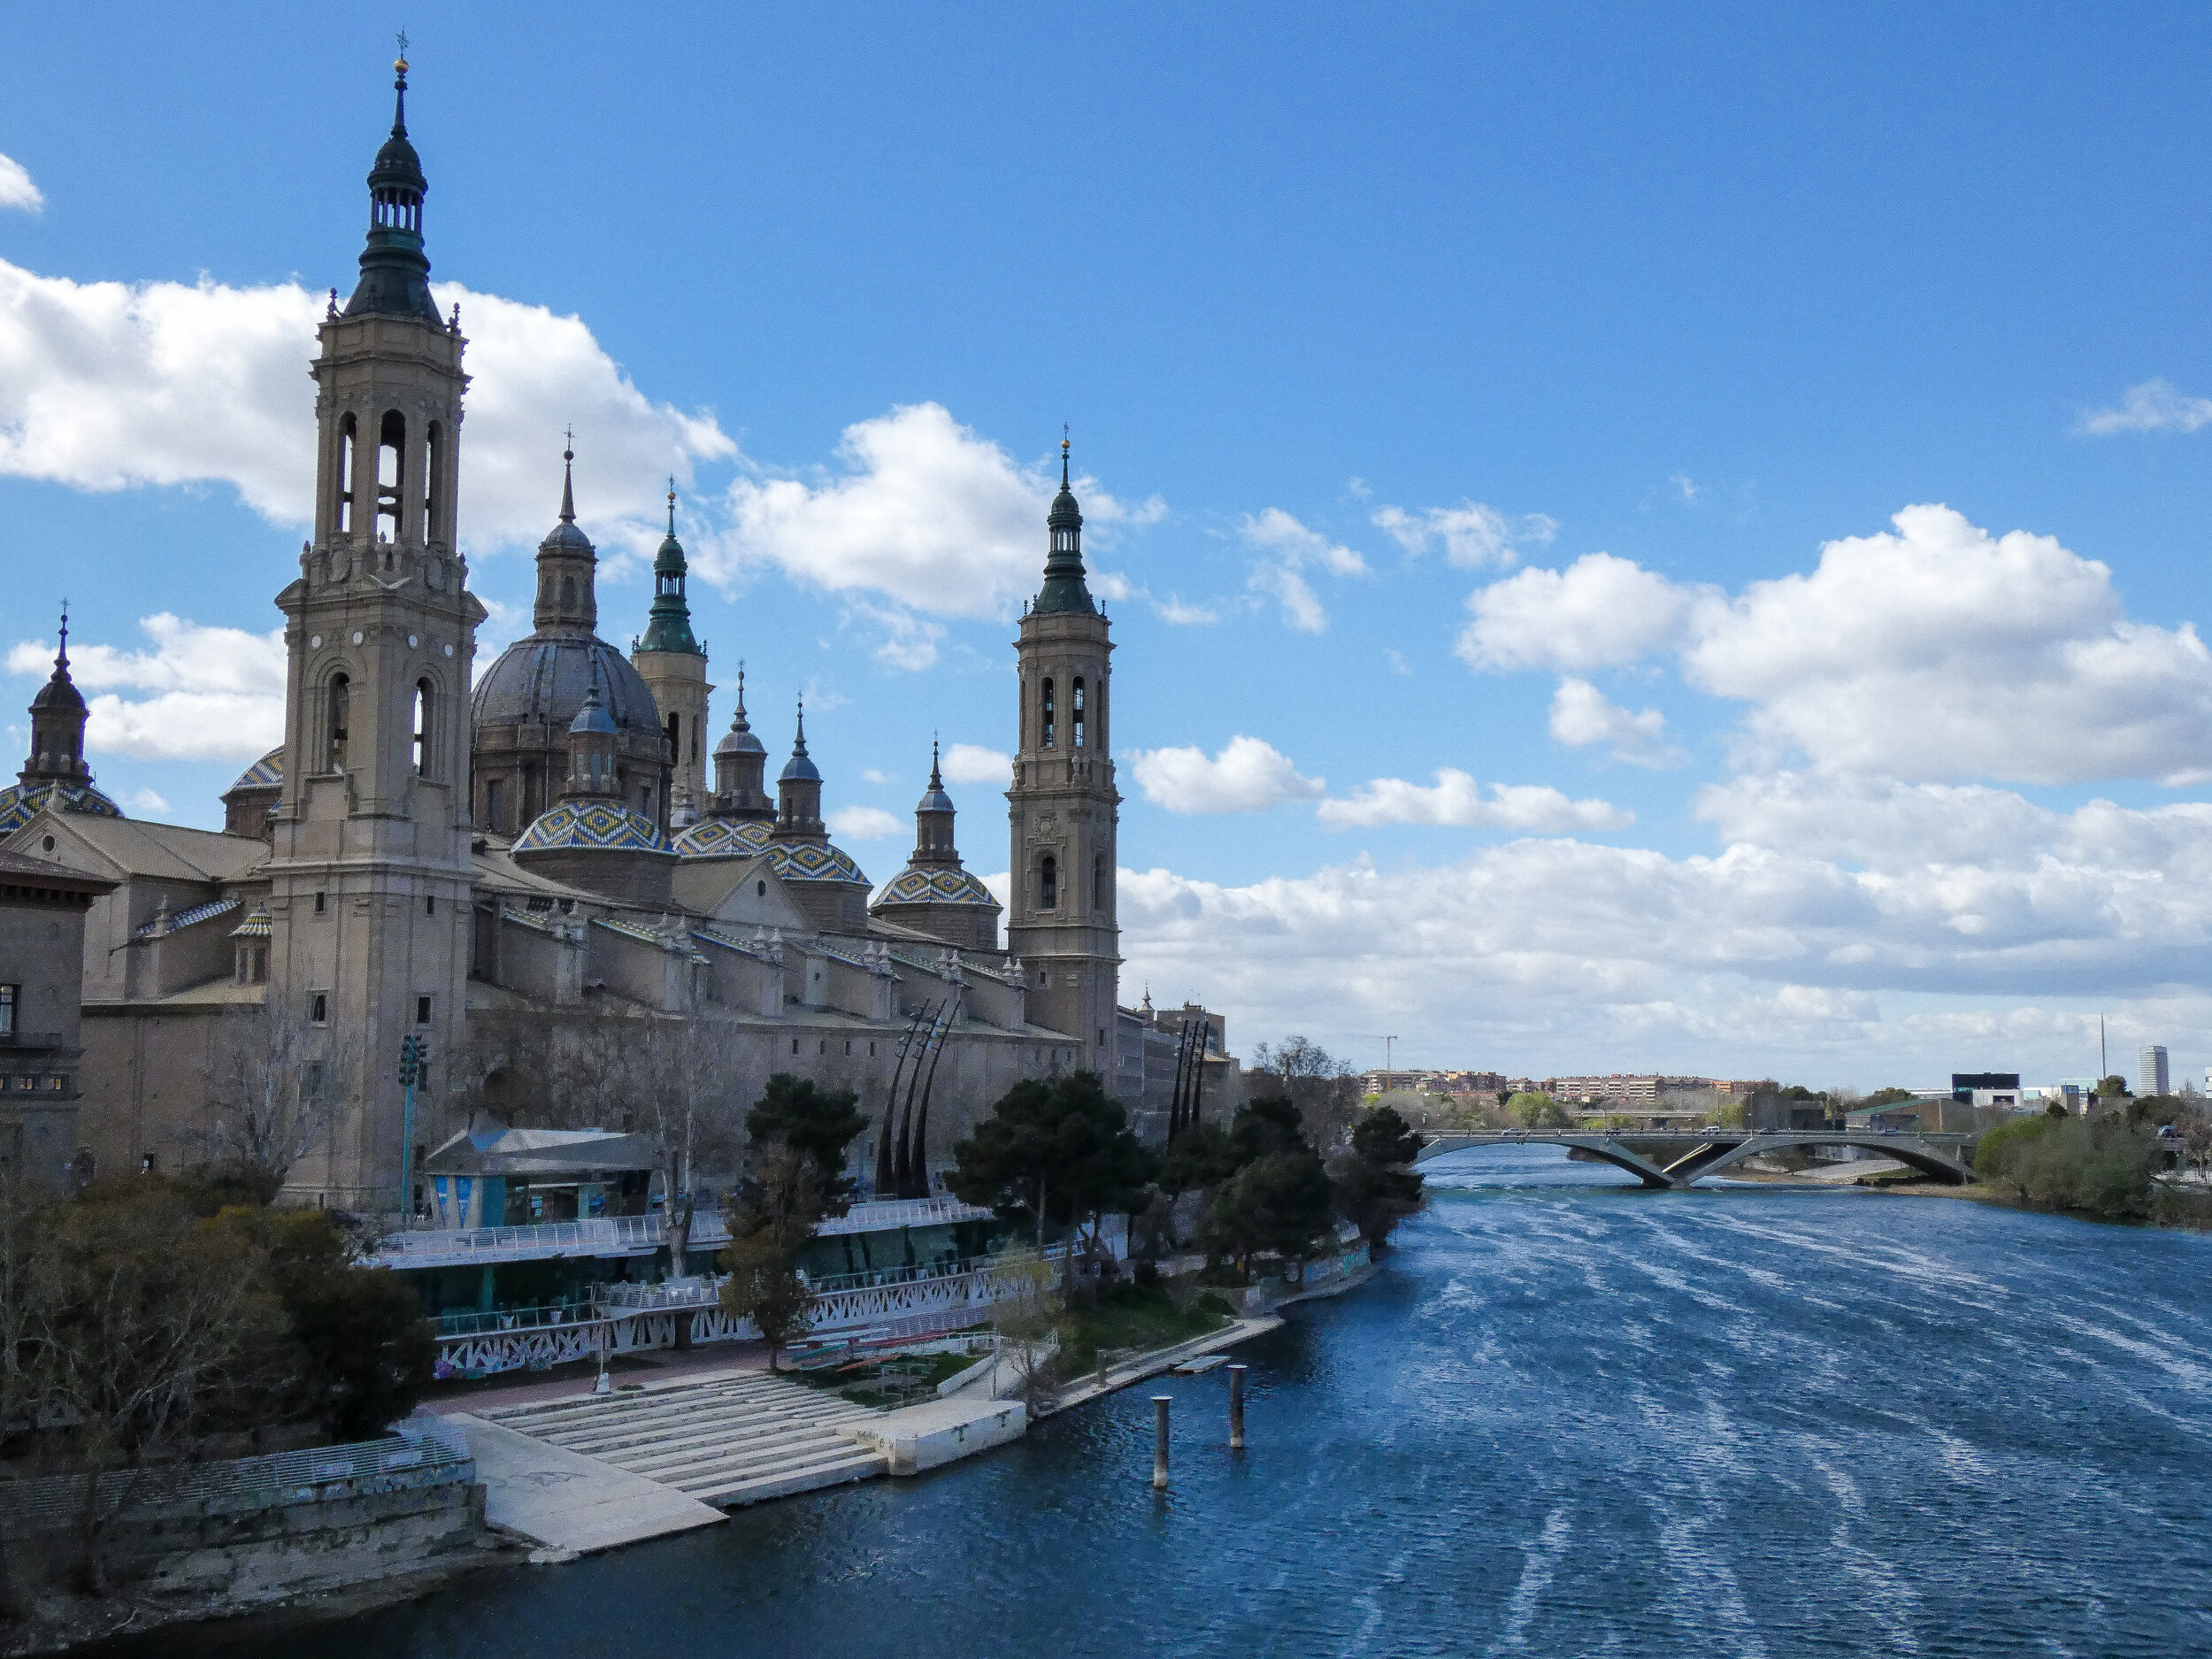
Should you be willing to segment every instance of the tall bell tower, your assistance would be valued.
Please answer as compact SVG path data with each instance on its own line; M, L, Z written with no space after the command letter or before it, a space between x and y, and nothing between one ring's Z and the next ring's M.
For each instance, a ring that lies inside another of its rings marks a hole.
M302 552L301 574L276 599L287 620L288 679L283 794L273 815L270 1018L297 1027L279 1050L320 1071L335 1113L319 1142L293 1167L287 1189L296 1200L378 1215L398 1208L404 1128L397 1066L404 1037L426 1038L432 1101L463 1038L471 898L468 709L476 628L487 613L470 592L455 530L465 349L457 316L442 321L428 289L421 219L426 182L403 121L407 63L396 62L396 118L367 180L373 210L357 288L342 312L334 290L314 365L319 434L313 539ZM413 1139L427 1140L419 1102Z
M1008 948L1026 972L1031 1021L1069 1034L1081 1045L1080 1065L1111 1081L1119 962L1116 895L1118 794L1110 753L1110 625L1087 592L1080 549L1081 514L1069 481L1069 445L1063 441L1063 484L1048 513L1048 552L1041 589L1019 624L1018 653L1019 741L1009 796L1011 835Z

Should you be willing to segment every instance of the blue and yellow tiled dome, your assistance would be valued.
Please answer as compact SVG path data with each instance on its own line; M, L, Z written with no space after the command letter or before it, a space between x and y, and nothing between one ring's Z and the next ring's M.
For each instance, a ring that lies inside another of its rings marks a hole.
M280 745L264 756L241 774L230 787L230 791L281 787L284 774L284 749Z
M851 882L866 885L869 880L849 855L827 843L770 841L764 850L774 872L786 881Z
M15 783L0 789L0 838L13 833L42 809L120 819L127 815L92 784L41 780L29 783Z
M588 798L560 801L535 819L514 841L511 850L516 853L571 849L667 852L672 849L652 820L617 801Z
M772 821L709 818L694 823L674 838L674 849L682 856L700 858L738 857L755 856L765 848L774 826Z
M995 905L998 903L979 878L961 868L926 868L910 865L877 896L876 903L949 902Z

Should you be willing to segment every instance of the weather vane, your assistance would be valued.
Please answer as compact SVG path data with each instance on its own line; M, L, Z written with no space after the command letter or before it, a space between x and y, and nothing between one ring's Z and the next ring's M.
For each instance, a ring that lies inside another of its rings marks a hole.
M409 46L409 37L403 28L396 36L399 54L403 60Z

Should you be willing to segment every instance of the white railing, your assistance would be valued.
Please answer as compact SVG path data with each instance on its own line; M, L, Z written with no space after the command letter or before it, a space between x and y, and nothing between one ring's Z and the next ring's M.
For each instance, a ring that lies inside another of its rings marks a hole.
M854 1204L844 1217L825 1217L816 1231L822 1235L847 1234L905 1226L929 1225L990 1219L995 1213L988 1208L966 1204L953 1198L876 1201Z

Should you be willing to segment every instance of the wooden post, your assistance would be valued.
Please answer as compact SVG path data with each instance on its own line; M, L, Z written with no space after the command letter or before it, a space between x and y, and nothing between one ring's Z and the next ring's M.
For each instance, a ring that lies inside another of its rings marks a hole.
M1245 1449L1244 1395L1247 1367L1242 1364L1232 1364L1227 1367L1229 1379L1230 1448L1237 1450Z
M1153 1396L1155 1409L1155 1460L1153 1476L1153 1486L1156 1491L1164 1491L1168 1486L1170 1409L1172 1397L1165 1395Z

